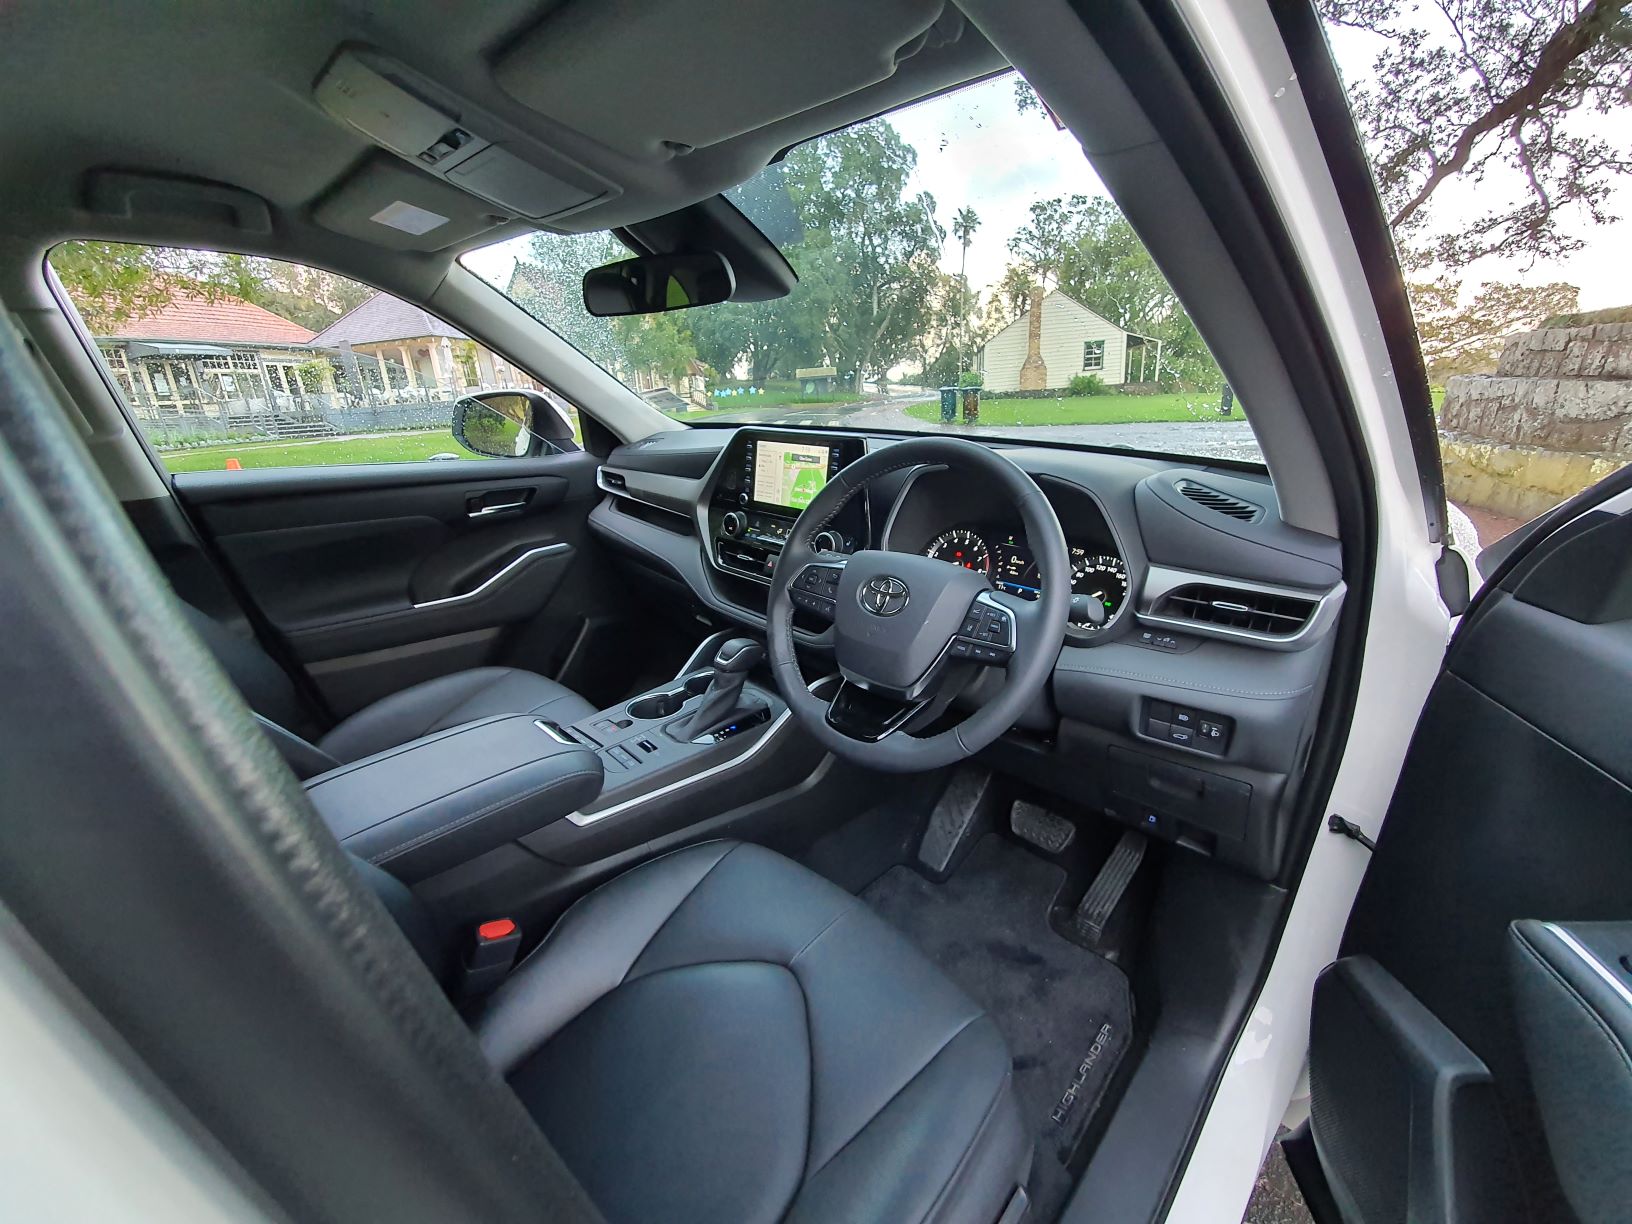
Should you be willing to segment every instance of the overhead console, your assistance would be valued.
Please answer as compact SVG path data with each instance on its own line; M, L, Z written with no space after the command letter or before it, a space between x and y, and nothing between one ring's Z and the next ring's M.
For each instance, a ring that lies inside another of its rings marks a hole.
M471 106L444 93L409 70L377 54L359 49L338 52L314 87L316 100L329 114L434 178L512 214L538 220L566 214L617 194L613 185ZM401 198L368 218L380 225L416 236L440 229L450 218Z
M709 561L718 569L766 583L800 513L843 468L861 458L866 452L865 439L830 433L744 429L736 434L721 455L703 513ZM870 539L868 511L865 498L854 498L817 537L817 546L824 551L847 554L868 546Z

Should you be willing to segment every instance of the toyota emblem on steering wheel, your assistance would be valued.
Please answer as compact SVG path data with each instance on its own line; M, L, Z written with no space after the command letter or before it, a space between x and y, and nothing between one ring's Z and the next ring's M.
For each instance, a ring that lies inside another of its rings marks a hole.
M879 576L873 578L858 589L858 597L862 607L874 615L886 617L896 615L908 605L909 589L902 580L889 576Z

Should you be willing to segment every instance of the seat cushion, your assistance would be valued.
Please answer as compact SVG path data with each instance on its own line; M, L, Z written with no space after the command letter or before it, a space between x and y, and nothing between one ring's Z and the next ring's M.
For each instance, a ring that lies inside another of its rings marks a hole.
M436 731L493 715L533 713L565 726L595 713L595 707L563 685L531 672L515 668L487 667L466 670L421 683L385 698L351 715L321 738L318 746L344 764L391 748Z
M1027 1174L1031 1152L1012 1089L1010 1056L995 1023L865 904L798 865L761 847L721 840L686 849L637 867L581 900L493 996L475 1022L478 1039L611 1224L627 1221L993 1221Z

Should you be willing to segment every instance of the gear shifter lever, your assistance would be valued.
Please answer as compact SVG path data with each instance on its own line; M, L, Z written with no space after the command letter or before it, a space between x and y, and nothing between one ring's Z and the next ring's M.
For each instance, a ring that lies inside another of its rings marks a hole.
M679 731L682 738L694 740L729 722L738 714L740 696L748 674L764 657L763 645L750 638L740 637L728 640L720 646L713 660L713 676L697 710Z

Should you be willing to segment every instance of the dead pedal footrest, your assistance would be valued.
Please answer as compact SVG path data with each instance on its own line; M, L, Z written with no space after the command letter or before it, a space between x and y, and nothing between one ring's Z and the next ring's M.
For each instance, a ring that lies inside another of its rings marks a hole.
M1010 830L1023 840L1050 854L1061 853L1070 846L1077 830L1071 822L1039 805L1017 800L1012 806L1010 816Z
M1124 832L1110 856L1102 866L1077 908L1073 922L1076 931L1089 945L1096 946L1102 941L1106 927L1141 864L1149 840L1144 834L1132 829Z

